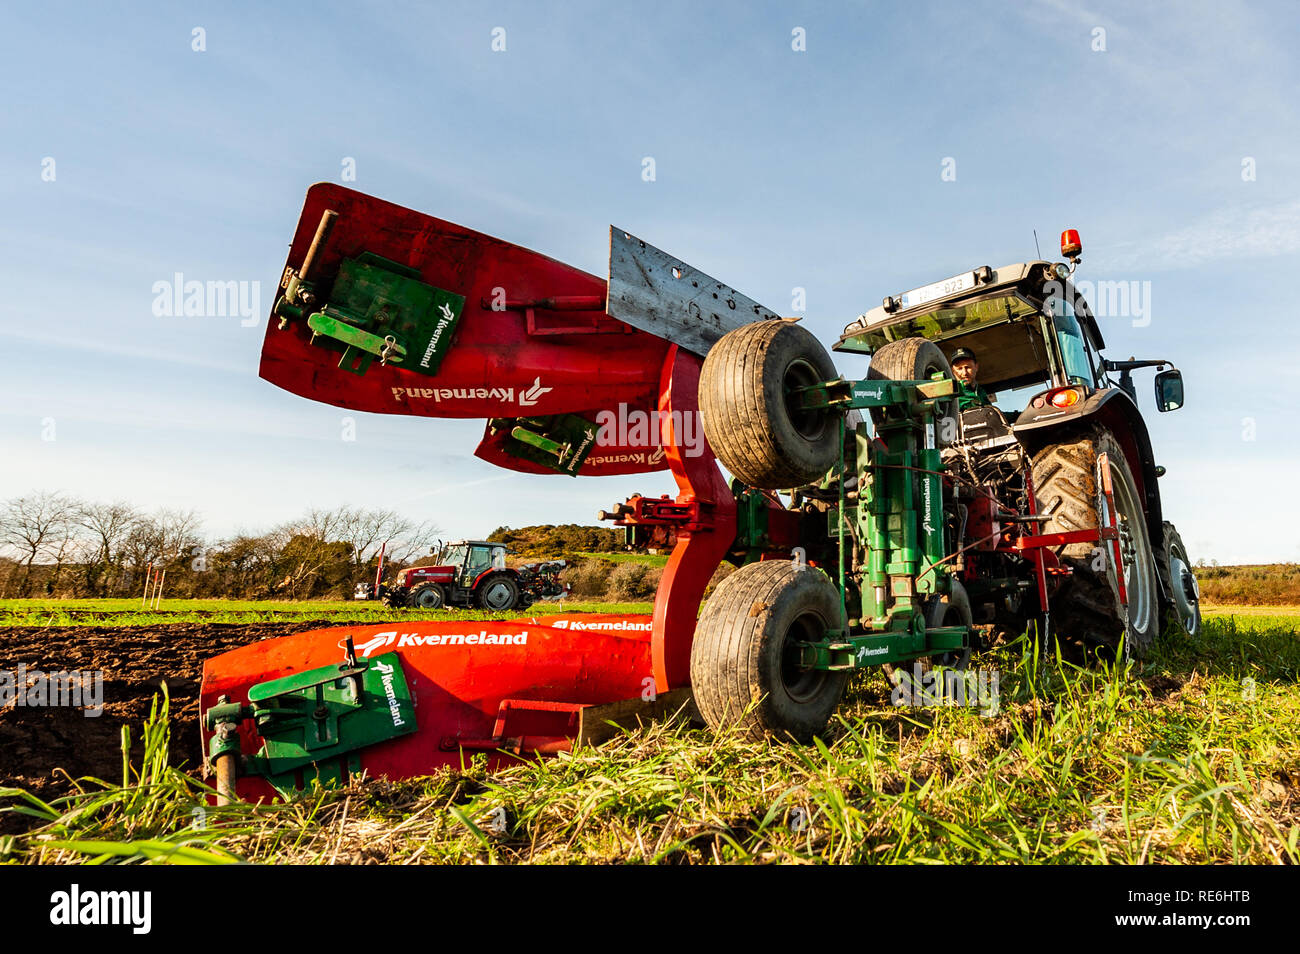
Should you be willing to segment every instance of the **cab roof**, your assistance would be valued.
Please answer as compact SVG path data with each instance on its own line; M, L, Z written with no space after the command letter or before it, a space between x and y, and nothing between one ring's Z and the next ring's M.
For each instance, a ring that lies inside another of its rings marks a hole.
M845 327L833 350L869 354L875 349L866 339L869 333L910 321L948 306L1015 293L1039 305L1043 300L1042 285L1052 274L1055 264L1044 260L1006 265L995 269L983 266L936 284L952 281L968 286L954 294L926 298L915 306L903 308L901 303L907 295L930 290L932 286L923 286L910 292L902 292L890 298L899 304L889 312L883 304L870 310ZM1067 293L1071 296L1080 325L1095 350L1104 349L1104 341L1089 306L1067 278L1062 283Z

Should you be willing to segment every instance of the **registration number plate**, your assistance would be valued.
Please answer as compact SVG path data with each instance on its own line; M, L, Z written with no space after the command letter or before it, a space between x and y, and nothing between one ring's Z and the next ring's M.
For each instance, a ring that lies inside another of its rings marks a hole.
M901 309L906 310L960 293L974 289L976 283L974 273L968 272L958 276L905 292L900 297Z

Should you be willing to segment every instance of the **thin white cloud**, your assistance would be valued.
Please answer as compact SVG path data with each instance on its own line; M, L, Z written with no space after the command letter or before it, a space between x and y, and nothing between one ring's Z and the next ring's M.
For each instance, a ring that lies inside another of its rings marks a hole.
M493 483L516 478L522 475L518 473L512 472L504 474L468 481L449 484L413 495L404 499L399 503L409 503L426 498L485 484Z
M241 375L248 375L256 372L255 364L241 364L213 360L198 352L184 353L163 351L156 349L87 338L69 338L35 333L19 328L0 328L0 337L10 337L41 346L49 353L59 353L67 349L136 358L170 364L198 367Z
M1230 259L1241 260L1269 258L1300 253L1300 199L1271 207L1234 207L1217 210L1183 227L1150 238L1113 245L1093 263L1098 268L1118 271L1173 270L1193 268L1211 262Z

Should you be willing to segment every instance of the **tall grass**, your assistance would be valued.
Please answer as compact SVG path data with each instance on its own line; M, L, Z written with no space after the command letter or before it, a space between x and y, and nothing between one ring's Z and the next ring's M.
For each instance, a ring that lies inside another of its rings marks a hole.
M1022 639L975 658L974 667L999 671L998 707L894 707L889 685L878 671L860 673L823 740L808 747L745 740L732 731L713 733L670 720L625 733L601 746L488 772L480 758L465 769L405 781L365 780L340 790L316 791L280 807L209 809L207 829L193 831L191 813L211 790L165 764L165 698L147 727L143 766L128 769L122 786L82 782L83 791L49 805L10 791L11 809L30 816L38 827L5 840L0 855L19 862L246 860L262 862L507 863L588 862L651 863L1300 863L1299 637L1294 622L1211 620L1198 640L1170 640L1147 662L1077 666Z

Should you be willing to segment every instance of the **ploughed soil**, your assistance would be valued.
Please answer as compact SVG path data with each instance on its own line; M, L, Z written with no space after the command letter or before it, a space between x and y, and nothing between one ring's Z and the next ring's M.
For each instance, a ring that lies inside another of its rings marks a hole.
M64 706L0 706L0 787L21 787L46 800L71 792L71 785L58 768L74 778L90 776L118 783L122 782L121 728L125 723L131 730L134 758L139 758L141 729L163 680L168 684L172 721L171 762L196 771L202 764L199 730L199 692L204 660L254 641L332 625L327 619L290 622L244 623L187 623L134 627L82 626L62 628L0 627L0 670L16 671L19 665L48 674L62 671L103 672L102 714L92 717L83 709ZM0 830L10 826L0 817Z

